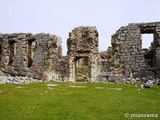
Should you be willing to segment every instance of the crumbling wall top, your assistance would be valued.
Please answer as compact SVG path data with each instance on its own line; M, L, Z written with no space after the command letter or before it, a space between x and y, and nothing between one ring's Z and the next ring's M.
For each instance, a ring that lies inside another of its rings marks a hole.
M89 52L91 51L95 53L98 53L98 34L97 30L95 26L93 27L84 27L80 26L82 27L78 27L73 30L71 30L73 31L69 33L69 37L67 41L68 53L71 52Z
M57 64L58 60L62 57L62 53L61 40L59 36L49 34L41 33L33 35L34 34L28 33L14 33L12 34L0 34L0 50L1 48L0 57L0 62L1 64L0 71L3 71L3 73L14 75L22 76L26 76L36 78L44 79L45 75L44 71L45 72L52 72L52 75L54 75L54 70Z

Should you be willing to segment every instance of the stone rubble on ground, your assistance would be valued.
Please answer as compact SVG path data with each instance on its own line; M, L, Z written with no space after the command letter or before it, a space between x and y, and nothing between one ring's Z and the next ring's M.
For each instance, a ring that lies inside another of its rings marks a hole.
M143 89L144 88L151 88L155 85L160 85L160 79L156 78L158 79L155 79L151 77L146 77L141 78L124 78L120 80L114 79L116 80L110 81L104 81L107 83L109 82L121 84L141 84L141 88ZM26 77L16 76L15 77L11 76L0 76L0 84L27 84L35 82L43 82L43 81L38 79L34 79L30 77ZM86 88L86 86L71 86L69 87L76 88ZM52 87L57 86L57 84L47 84L48 87ZM95 87L98 89L103 89L103 87Z
M30 78L32 77L28 77L14 76L16 77L8 76L0 76L0 84L27 84L35 82L42 82L42 80L36 79Z
M155 85L160 85L160 79L157 78L155 79L151 77L145 77L141 78L124 78L121 80L114 81L115 83L128 84L142 84L144 88L152 88L154 84Z
M155 81L148 80L147 82L143 83L143 86L146 88L152 88L153 86L153 82Z
M57 86L57 84L47 84L48 87L52 87Z
M108 90L114 90L121 91L123 89L121 88L108 88Z
M86 88L86 86L76 86L70 85L71 88Z
M104 87L96 87L96 89L104 89Z

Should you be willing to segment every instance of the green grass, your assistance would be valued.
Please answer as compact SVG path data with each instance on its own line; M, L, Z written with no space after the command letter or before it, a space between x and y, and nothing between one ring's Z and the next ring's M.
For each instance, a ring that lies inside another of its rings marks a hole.
M147 120L152 119L156 120L160 119L160 86L154 86L154 88L149 89L137 90L140 89L140 85L135 86L135 85L110 84L98 83L51 83L53 84L57 84L57 86L51 87L47 87L47 83L31 83L33 84L23 85L1 84L0 87L0 120L126 120L130 119ZM124 113L135 114L159 114L159 118L126 118ZM86 86L86 88L75 88L72 86ZM120 88L123 90L112 89L114 88Z

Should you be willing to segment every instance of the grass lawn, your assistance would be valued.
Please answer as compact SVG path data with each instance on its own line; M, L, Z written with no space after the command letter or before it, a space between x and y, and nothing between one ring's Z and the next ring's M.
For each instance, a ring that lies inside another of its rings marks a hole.
M160 90L160 86L154 86L154 88L148 89L140 89L140 85L130 85L97 83L58 83L53 82L49 83L34 83L26 85L1 84L0 85L0 120L127 120L129 119L148 120L152 119L156 120L160 119ZM158 118L146 118L142 117L140 118L136 118L130 117L130 114L158 114L159 116ZM128 113L129 117L125 117L126 113ZM55 83L58 86L54 86Z

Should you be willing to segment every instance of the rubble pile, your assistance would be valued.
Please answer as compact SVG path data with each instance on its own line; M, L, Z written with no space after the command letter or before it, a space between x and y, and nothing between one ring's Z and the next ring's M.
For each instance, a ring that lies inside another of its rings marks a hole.
M0 76L0 84L27 84L35 82L42 82L42 80L38 79L33 79L32 77L28 77L16 76L15 77L11 76Z

